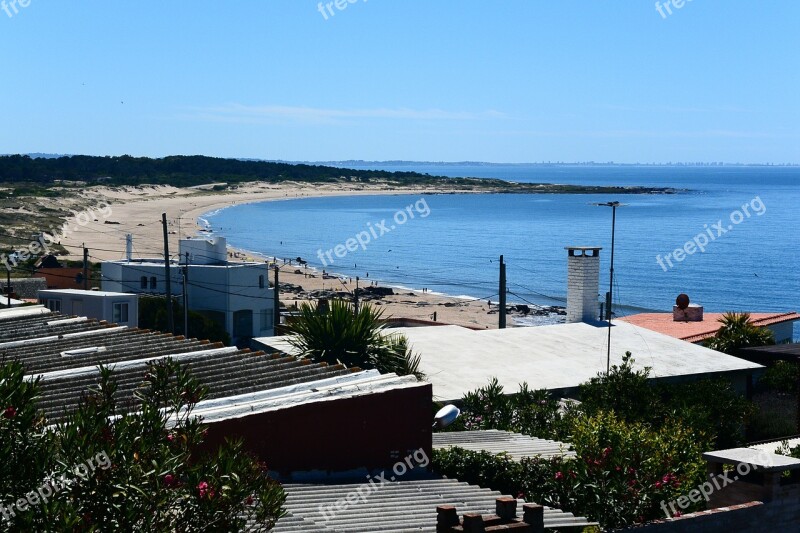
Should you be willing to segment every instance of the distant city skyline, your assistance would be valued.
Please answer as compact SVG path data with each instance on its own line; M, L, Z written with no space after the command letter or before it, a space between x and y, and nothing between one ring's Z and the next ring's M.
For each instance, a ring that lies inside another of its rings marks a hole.
M610 3L567 0L556 2L509 0L499 5L485 2L349 1L336 3L298 0L244 1L234 6L207 0L170 4L148 0L131 4L76 5L10 1L0 8L0 42L3 66L1 152L147 156L190 155L310 162L378 161L526 163L563 162L777 164L800 163L800 35L795 26L800 17L800 4L787 0L758 4L744 0L729 0L723 9L711 2Z

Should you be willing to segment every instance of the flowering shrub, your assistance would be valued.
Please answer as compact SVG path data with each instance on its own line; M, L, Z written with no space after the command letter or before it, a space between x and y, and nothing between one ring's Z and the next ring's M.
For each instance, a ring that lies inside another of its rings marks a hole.
M117 386L109 370L101 368L101 384L87 395L79 409L55 429L48 429L35 407L36 384L25 381L22 367L16 364L0 367L0 401L5 402L4 412L13 407L15 416L2 419L2 451L16 451L17 462L7 461L2 466L2 503L8 504L52 479L63 476L73 481L47 499L5 518L0 529L15 531L221 531L241 531L246 522L257 523L265 531L282 515L285 496L281 487L267 476L266 467L245 452L240 442L228 442L212 453L201 453L206 428L191 413L207 392L184 368L168 360L149 365L143 384L135 394L140 405L134 415L119 411L115 397ZM108 458L107 468L97 469L87 476L76 477L72 469L94 455Z
M0 418L0 493L0 504L11 501L14 496L26 493L37 488L41 481L43 472L53 467L55 463L53 459L55 443L53 434L45 431L45 421L36 409L34 403L38 394L38 381L29 381L25 379L23 366L16 362L7 364L0 363L0 410L3 414Z
M508 396L496 380L464 397L462 416L451 430L499 429L570 442L578 458L527 459L515 464L509 457L459 451L437 452L434 463L441 473L490 487L510 495L524 494L529 500L562 508L597 520L605 527L618 527L662 517L661 501L669 502L705 480L705 466L701 454L711 449L735 447L743 441L743 426L754 411L752 404L733 390L729 381L707 380L683 384L654 385L649 382L649 369L634 370L632 356L628 352L620 365L614 366L608 374L601 374L579 387L582 404L562 406L545 391L532 392L523 384L518 394Z
M655 431L643 424L627 424L611 413L602 413L592 417L581 417L573 429L573 444L577 457L529 458L516 462L506 455L470 452L458 448L434 452L433 467L439 473L543 504L563 509L599 522L606 528L614 528L655 519L662 515L660 501L670 501L683 494L681 487L695 486L703 481L705 469L701 456L708 441L676 422L668 421L661 430Z

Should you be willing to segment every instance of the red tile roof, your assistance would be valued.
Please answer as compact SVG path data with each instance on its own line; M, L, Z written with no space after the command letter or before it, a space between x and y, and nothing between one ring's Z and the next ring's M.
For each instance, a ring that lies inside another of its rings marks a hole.
M693 343L697 343L714 336L721 326L719 321L724 313L705 313L703 322L674 322L672 313L642 313L622 318L619 320L666 335ZM786 322L800 320L800 314L792 312L784 313L751 313L751 323L757 326L765 327Z

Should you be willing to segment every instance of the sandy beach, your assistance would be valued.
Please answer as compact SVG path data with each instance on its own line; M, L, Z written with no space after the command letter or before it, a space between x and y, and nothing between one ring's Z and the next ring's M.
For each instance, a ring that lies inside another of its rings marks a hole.
M125 234L133 234L133 257L163 257L163 228L160 215L167 213L171 253L177 252L179 238L202 236L198 218L205 213L237 204L327 196L360 195L438 194L456 192L450 190L422 188L390 188L378 185L346 184L252 183L239 186L232 190L214 191L210 187L194 188L180 188L165 186L112 187L91 187L82 192L79 204L93 209L93 216L80 218L80 225L74 217L67 222L71 233L62 237L61 244L70 252L69 259L80 259L84 242L89 249L91 261L117 260L125 257ZM393 289L395 294L371 301L375 306L384 309L384 317L421 319L441 322L476 328L498 328L497 302L476 301L416 291ZM279 257L281 266L280 283L288 289L281 292L281 301L289 307L307 300L309 292L328 290L347 292L355 289L355 280L323 278L320 272L287 264ZM235 254L231 261L265 261L264 257L256 257L240 250L230 249ZM509 316L509 326L513 326L514 320ZM73 202L72 209L77 210L79 206ZM97 206L106 206L102 211Z

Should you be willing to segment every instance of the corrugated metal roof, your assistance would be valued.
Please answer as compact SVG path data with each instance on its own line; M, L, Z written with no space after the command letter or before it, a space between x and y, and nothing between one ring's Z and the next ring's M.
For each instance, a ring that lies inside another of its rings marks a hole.
M386 483L366 497L366 501L361 500L326 518L322 513L327 507L355 492L366 483L366 479L350 483L288 484L283 486L287 493L287 507L290 515L279 521L274 531L278 533L309 532L346 532L369 533L412 532L436 532L436 507L442 505L455 505L460 516L466 513L494 514L496 500L502 493L460 482L431 476L427 479L405 480ZM555 509L545 507L544 519L546 529L553 529L594 525L585 518ZM523 501L519 500L517 508L521 519Z
M30 378L40 378L42 397L39 404L50 423L60 422L77 407L86 392L100 383L98 365L112 367L118 385L117 398L120 409L135 409L134 392L143 385L146 365L152 361L169 357L184 364L200 382L209 387L207 401L273 390L285 390L296 385L349 375L354 373L341 365L330 366L288 356L277 357L193 339L185 339L167 334L116 326L79 317L66 317L38 306L23 312L3 312L0 316L0 352L7 360L20 360Z
M515 460L527 457L575 456L575 452L569 450L570 444L550 440L540 439L516 433L494 430L482 430L478 431L433 433L433 449L440 449L457 447L472 451L486 451L493 454L506 453Z

